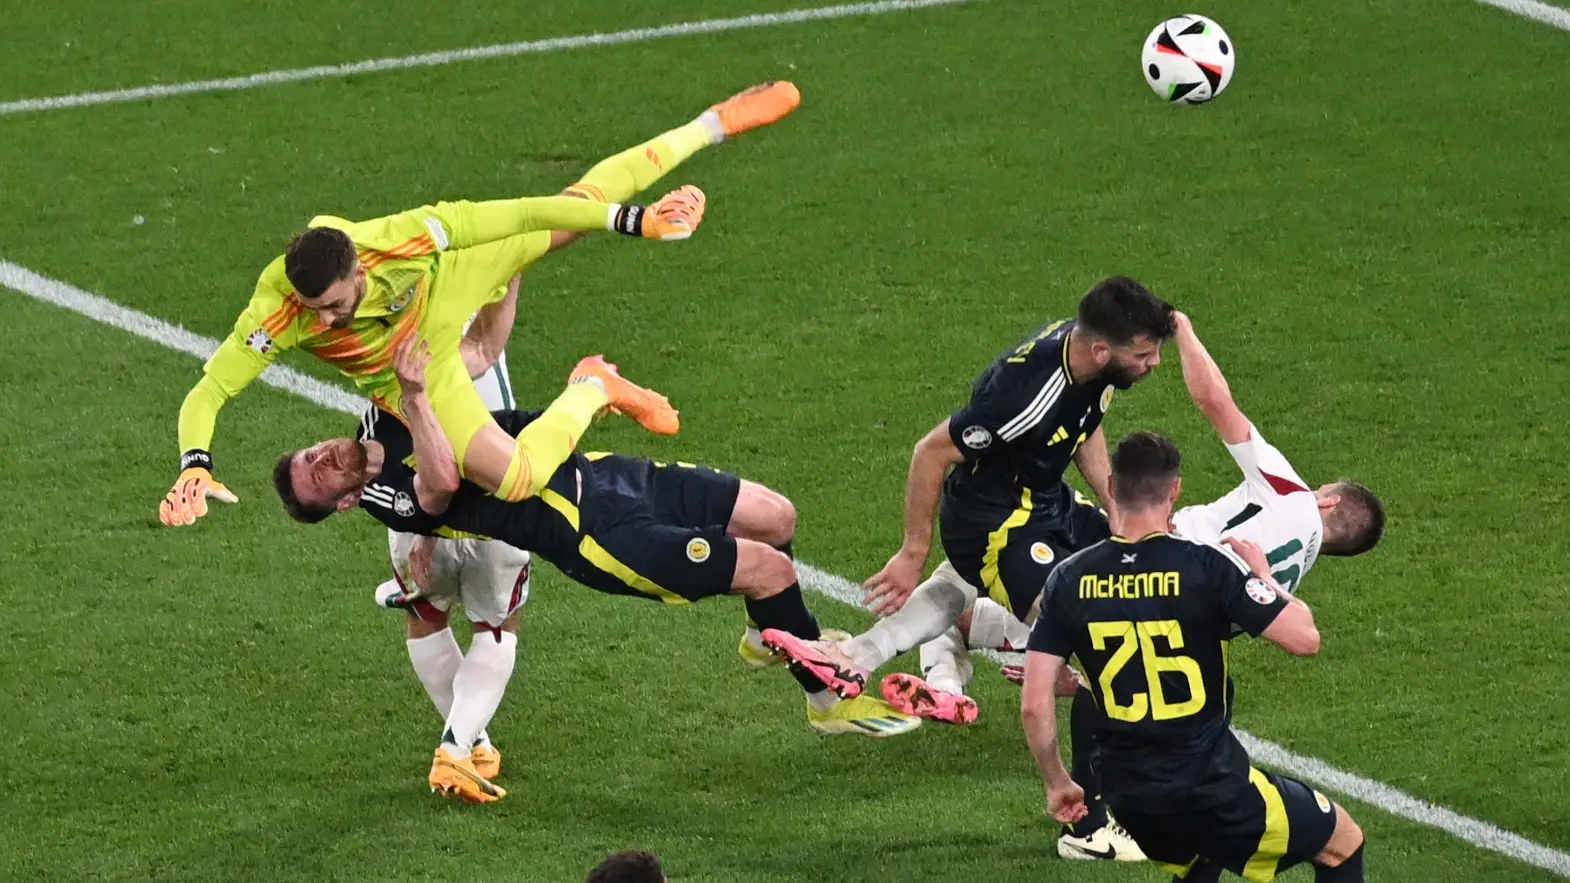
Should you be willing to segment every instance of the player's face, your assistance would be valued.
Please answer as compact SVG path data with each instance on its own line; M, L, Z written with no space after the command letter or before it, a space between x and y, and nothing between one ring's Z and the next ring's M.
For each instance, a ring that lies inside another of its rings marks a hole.
M1160 342L1145 336L1135 337L1131 343L1123 346L1109 346L1109 357L1100 375L1118 389L1126 389L1149 376L1155 367L1160 364Z
M343 438L321 442L297 454L291 467L291 474L296 495L303 505L315 508L335 508L341 510L357 505L367 479L368 455L364 445L353 439Z
M353 318L366 293L367 277L363 267L357 267L349 276L330 285L317 299L301 299L315 314L319 321L333 328L345 328Z

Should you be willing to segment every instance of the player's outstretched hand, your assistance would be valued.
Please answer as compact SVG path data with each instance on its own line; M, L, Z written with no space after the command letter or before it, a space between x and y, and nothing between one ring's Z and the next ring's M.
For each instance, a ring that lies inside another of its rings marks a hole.
M1220 541L1235 552L1248 565L1255 576L1261 579L1271 579L1268 561L1260 546L1255 543L1235 537L1225 537Z
M425 388L425 371L432 358L429 343L417 333L413 333L396 348L393 363L393 368L401 386L406 394L423 392Z
M1088 813L1083 789L1076 783L1068 779L1065 785L1047 788L1047 811L1050 816L1062 824L1073 824L1083 819Z
M173 486L159 505L160 520L164 525L175 526L190 525L208 513L208 497L227 503L237 502L237 496L224 485L215 480L208 468L192 467L182 471Z
M1005 664L1000 669L1000 673L1008 682L1018 685L1023 686L1024 680L1024 666L1016 664Z
M877 616L886 616L899 610L915 589L920 577L923 559L907 554L903 549L890 558L884 568L863 583L863 587L868 590L863 599L864 605Z

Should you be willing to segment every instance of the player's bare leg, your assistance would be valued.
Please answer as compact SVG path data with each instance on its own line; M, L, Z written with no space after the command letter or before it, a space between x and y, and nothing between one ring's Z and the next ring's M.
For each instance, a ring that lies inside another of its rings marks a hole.
M755 482L742 479L737 501L727 528L727 534L738 539L751 539L768 545L794 559L793 544L796 526L796 509L786 496ZM738 647L738 655L747 666L761 670L781 664L780 658L762 644L760 628L749 617ZM850 638L849 634L838 629L821 629L820 639L834 641Z

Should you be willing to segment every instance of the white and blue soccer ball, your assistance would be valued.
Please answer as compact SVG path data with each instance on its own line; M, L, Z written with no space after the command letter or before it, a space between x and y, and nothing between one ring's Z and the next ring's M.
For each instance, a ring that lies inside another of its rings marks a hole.
M1201 15L1182 15L1162 22L1151 32L1144 45L1142 59L1146 81L1157 95L1171 103L1200 105L1216 98L1229 84L1236 66L1236 49L1228 35L1215 21Z

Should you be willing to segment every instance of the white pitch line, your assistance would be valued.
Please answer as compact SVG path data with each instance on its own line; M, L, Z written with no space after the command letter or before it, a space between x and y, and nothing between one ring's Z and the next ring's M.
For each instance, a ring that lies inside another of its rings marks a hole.
M1504 10L1563 30L1570 31L1570 10L1534 0L1476 0L1478 2Z
M536 40L304 68L271 71L244 76L22 100L0 103L0 115L165 98L198 93L237 91L303 81L385 71L438 66L459 62L561 51L596 46L644 42L676 37L779 26L804 22L875 15L933 7L964 4L978 0L881 0L866 2L690 22L661 26Z
M1443 831L1473 845L1570 878L1570 855L1484 822L1422 800L1390 786L1341 770L1323 761L1293 753L1286 748L1239 730L1238 734L1256 761L1312 782L1326 790L1377 807L1392 814ZM206 359L220 343L0 258L0 285L41 301L62 307L94 320L122 329L157 344ZM356 416L362 413L366 400L337 387L281 365L273 365L260 377L263 382L322 406ZM845 604L861 609L862 588L852 581L798 561L798 570L804 587ZM1002 663L1009 656L988 651L983 654Z

